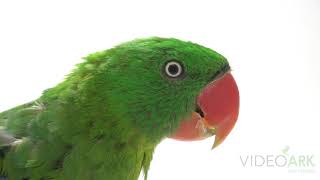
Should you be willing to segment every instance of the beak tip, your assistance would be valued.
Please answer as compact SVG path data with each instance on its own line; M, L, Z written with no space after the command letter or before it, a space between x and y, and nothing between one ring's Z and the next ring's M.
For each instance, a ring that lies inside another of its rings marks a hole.
M216 135L214 143L211 148L211 149L215 149L217 147L221 144L223 140L219 139Z

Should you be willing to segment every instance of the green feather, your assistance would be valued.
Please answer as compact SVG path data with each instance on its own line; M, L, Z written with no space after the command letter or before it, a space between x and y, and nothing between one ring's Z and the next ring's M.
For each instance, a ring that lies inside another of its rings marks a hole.
M0 140L0 163L1 175L7 175L10 180L33 179L86 180L90 179L127 180L138 179L141 170L143 169L146 180L154 149L163 139L175 132L182 119L190 115L195 108L195 100L200 91L212 80L212 76L228 64L227 60L222 56L214 51L196 44L171 38L163 38L153 37L124 43L111 49L89 55L73 71L65 80L56 86L45 91L41 97L34 101L0 113L0 122L8 136L18 140L8 145ZM180 61L185 69L185 77L176 79L165 77L163 69L165 63L172 60Z

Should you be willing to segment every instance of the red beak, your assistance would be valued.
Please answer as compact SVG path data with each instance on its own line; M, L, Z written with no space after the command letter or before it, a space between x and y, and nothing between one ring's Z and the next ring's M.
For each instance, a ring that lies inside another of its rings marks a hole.
M229 72L221 78L211 83L204 88L198 97L197 102L199 107L197 111L192 113L192 115L187 119L183 121L177 131L171 138L179 140L188 141L200 140L215 135L215 140L213 148L217 146L222 143L231 131L235 124L238 117L239 109L239 93L237 85L233 77Z

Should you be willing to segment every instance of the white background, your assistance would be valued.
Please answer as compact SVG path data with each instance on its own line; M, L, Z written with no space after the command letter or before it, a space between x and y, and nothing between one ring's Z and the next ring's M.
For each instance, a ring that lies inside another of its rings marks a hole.
M192 1L165 0L157 1L148 0L122 1L118 0L108 1L46 1L40 0L16 1L0 1L0 111L37 98L44 89L51 87L63 80L64 77L81 58L89 53L110 48L115 45L135 38L153 36L174 37L195 42L214 49L228 58L233 69L233 73L240 89L241 103L240 115L236 126L225 142L215 150L209 150L214 139L189 143L166 140L161 143L156 150L149 175L150 180L236 179L320 179L320 63L320 2L316 0L270 0L260 1L256 0ZM302 171L290 172L288 168L270 167L243 167L239 156L254 155L279 155L286 146L290 147L289 154L301 155L314 154L315 167L309 172Z

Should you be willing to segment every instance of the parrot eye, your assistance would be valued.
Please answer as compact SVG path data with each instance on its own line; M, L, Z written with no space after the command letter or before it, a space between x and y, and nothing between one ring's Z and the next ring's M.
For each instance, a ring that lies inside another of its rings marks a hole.
M184 73L183 65L179 62L175 61L168 61L165 65L164 69L165 75L169 77L170 78L177 78L181 77Z

